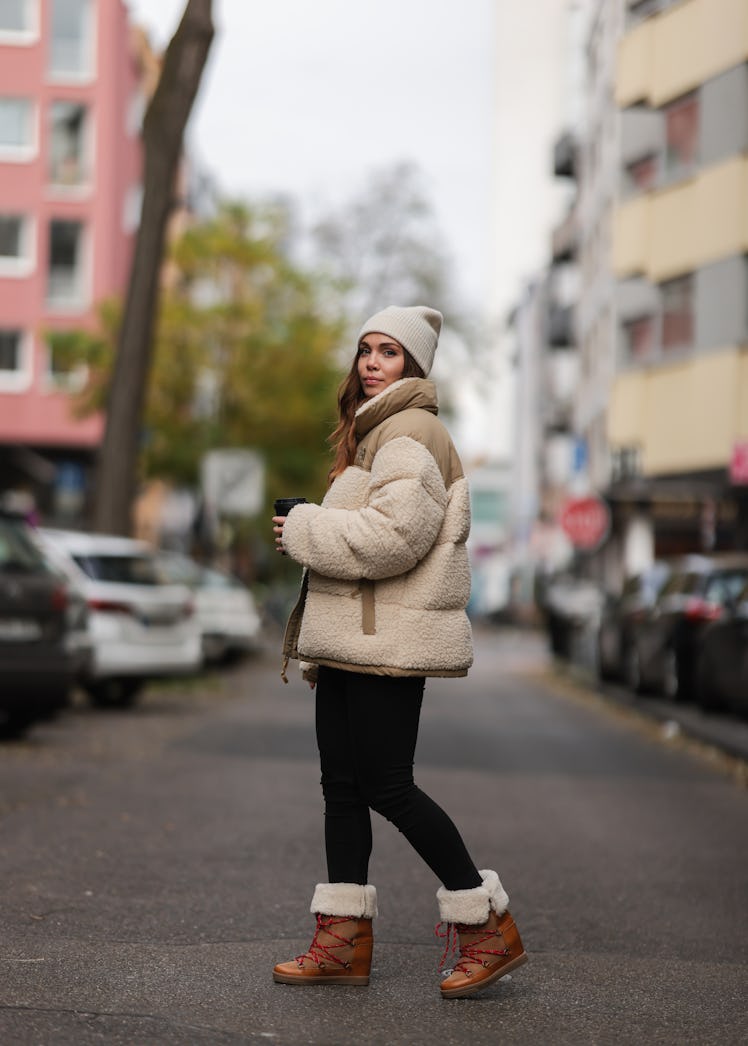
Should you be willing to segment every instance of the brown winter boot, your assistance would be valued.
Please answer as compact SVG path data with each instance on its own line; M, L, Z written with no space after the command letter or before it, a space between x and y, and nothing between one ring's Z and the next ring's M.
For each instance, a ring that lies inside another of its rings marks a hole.
M443 962L446 957L452 933L458 938L460 958L442 982L441 993L443 998L461 998L483 988L525 963L527 959L518 930L507 908L508 898L495 872L482 869L483 886L469 890L451 891L441 888L437 893L442 921L449 925L444 935L447 939Z
M330 984L342 984L354 986L368 986L373 946L372 919L376 914L376 891L374 886L343 883L317 884L310 909L317 918L315 934L307 952L287 962L276 965L273 972L273 978L276 983L309 985Z

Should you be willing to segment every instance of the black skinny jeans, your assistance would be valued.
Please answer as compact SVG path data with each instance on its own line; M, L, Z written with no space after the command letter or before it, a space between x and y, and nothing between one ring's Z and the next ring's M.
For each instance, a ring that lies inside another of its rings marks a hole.
M469 889L483 883L457 828L445 812L413 782L413 764L425 679L421 677L392 677L361 674L321 666L316 691L316 730L322 770L322 786L325 803L325 839L329 881L367 884L372 842L370 808L393 823L448 889Z

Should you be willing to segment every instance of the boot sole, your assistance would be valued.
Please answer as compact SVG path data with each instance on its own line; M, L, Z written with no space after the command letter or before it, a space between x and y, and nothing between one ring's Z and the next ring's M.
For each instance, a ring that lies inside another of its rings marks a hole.
M308 986L327 984L354 986L368 986L370 977L362 975L306 975L298 976L282 974L274 972L273 977L274 982L284 984Z
M498 969L492 974L484 978L478 980L476 983L464 985L458 988L448 989L442 988L441 993L444 998L459 998L468 996L490 985L524 964L528 961L528 955L524 951L520 956Z

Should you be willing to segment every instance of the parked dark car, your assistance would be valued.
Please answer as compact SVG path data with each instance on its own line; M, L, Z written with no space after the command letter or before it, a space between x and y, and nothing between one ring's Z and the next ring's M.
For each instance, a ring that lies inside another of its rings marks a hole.
M20 516L0 510L0 735L17 736L36 720L52 714L65 705L78 665L79 651L71 649L70 636L74 625L70 613L77 611L67 583L48 563L33 537L33 531Z
M706 628L701 643L696 674L695 698L704 709L727 708L744 717L748 717L748 582L733 598L728 598L719 618Z
M665 561L655 561L650 567L626 579L619 593L606 595L600 617L597 639L597 664L600 677L606 680L625 679L627 674L627 660L630 656L635 626L653 606L659 592L670 575L670 568Z
M693 696L699 645L707 626L721 616L727 603L732 600L748 581L748 553L735 553L710 556L688 556L672 563L672 571L653 604L635 624L626 663L627 682L635 691L642 692L652 690L674 700L687 700Z

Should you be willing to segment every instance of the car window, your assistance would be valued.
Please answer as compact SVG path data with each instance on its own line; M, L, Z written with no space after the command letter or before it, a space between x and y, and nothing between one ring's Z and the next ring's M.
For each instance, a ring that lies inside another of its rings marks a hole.
M700 581L703 576L700 572L677 572L672 574L659 593L659 599L667 598L674 595L689 595L695 593L698 589Z
M126 555L92 554L88 555L76 554L72 557L89 578L99 581L143 585L156 585L160 582L153 561L146 556Z
M238 580L205 567L202 573L202 585L207 588L214 589L237 589L244 587Z
M25 573L34 572L51 572L41 552L34 543L30 535L26 533L25 525L19 521L0 518L0 572L6 573L21 572Z
M662 588L659 594L660 598L665 598L671 595L679 594L683 591L683 587L685 576L679 573L674 573L667 581Z
M200 567L189 560L179 557L165 556L158 556L156 560L156 569L161 579L168 583L177 583L192 586L200 584Z
M623 586L622 593L623 598L628 598L637 595L641 586L643 586L643 575L633 575L626 580Z
M650 599L655 599L668 580L670 575L670 569L663 563L657 563L646 573L643 585L646 594Z
M737 570L713 575L709 580L706 587L705 597L708 601L722 605L737 598L740 594L748 578L748 570Z

